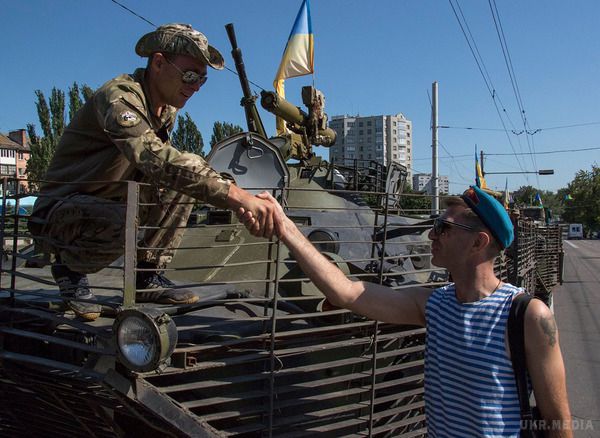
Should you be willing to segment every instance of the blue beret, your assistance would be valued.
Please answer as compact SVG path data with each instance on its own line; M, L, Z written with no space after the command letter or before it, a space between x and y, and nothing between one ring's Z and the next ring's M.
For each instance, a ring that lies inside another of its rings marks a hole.
M504 248L508 247L512 243L514 236L514 231L512 222L507 212L500 202L490 195L479 188L471 185L470 188L464 192L461 197L466 203L476 214L490 231L499 244Z

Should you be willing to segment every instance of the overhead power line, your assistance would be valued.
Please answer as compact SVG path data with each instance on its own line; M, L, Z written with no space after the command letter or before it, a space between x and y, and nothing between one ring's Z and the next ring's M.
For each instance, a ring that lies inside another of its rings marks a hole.
M471 32L458 0L455 0L456 8L452 0L449 0L450 5L471 53L487 88L501 123L503 127L508 141L512 150L516 153L510 134L503 118L503 113L514 129L517 130L503 105L493 84L482 57L480 53L475 40ZM517 155L514 155L521 170L525 172L524 168ZM502 108L500 110L499 103ZM526 174L527 182L528 178Z
M596 122L591 122L576 124L558 126L550 127L539 128L538 131L549 130L562 129L576 127L587 126L592 125L596 125L600 124L600 120Z
M154 27L158 27L156 25L141 15L132 10L116 0L111 0L111 1L127 11L137 17Z
M527 134L530 131L524 104L523 101L514 69L508 46L495 0L488 0L488 2L502 51L503 56L514 94L523 125L523 131ZM528 135L525 136L529 152L535 152L535 147L533 138ZM535 159L535 154L531 153L531 158L534 168L537 172L537 163ZM538 187L540 186L539 179L536 172L536 179Z
M586 148L574 148L570 149L550 150L533 152L527 152L517 153L517 155L531 155L529 154L544 155L562 153L572 153L588 151L595 150L600 150L600 147L588 147ZM463 160L455 160L458 158L466 158L473 159L473 154L466 154L452 155L448 154L448 156L441 156L440 159L449 159L459 161L465 161ZM511 156L516 155L513 153L484 153L485 156ZM413 161L422 161L431 160L430 156L429 158L413 158ZM443 148L447 151L445 147Z
M561 153L565 153L578 152L594 150L600 150L600 147L588 147L590 148L572 149L557 150L545 151L529 152L519 153L516 155L532 155L530 154L539 155L543 155ZM515 155L510 153L485 153L486 156L490 156Z
M600 125L600 120L595 122L589 122L573 124L562 125L546 127L538 128L533 128L526 130L512 130L511 132L516 135L520 135L524 133L530 135L534 135L544 131L550 130L567 129L571 128L587 126L596 125ZM471 130L486 131L499 131L501 132L505 129L499 128L473 127L464 126L438 125L438 128L443 129Z
M157 26L152 22L136 12L116 0L111 0L111 1L130 13L135 16L139 18L152 26L156 28ZM248 79L248 82L261 90L265 90L264 88L259 85ZM226 66L224 66L224 68L237 76L238 74L236 71Z

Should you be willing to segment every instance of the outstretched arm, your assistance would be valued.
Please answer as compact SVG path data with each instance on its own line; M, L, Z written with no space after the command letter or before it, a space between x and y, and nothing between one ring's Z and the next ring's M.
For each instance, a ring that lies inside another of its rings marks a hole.
M425 326L424 308L432 290L421 287L398 290L394 290L388 287L372 283L358 281L354 282L347 278L339 268L321 254L304 236L290 219L286 216L281 207L273 197L265 192L257 196L275 205L274 219L275 223L275 231L282 241L290 250L304 272L324 294L330 303L338 307L342 307L370 318L386 322ZM251 231L254 224L254 218L242 209L237 211L240 218Z
M568 401L565 374L565 369L559 343L557 327L553 314L545 304L538 300L532 300L527 309L525 317L525 346L528 371L531 377L536 401L547 429L547 436L554 437L572 437L571 424L571 416Z

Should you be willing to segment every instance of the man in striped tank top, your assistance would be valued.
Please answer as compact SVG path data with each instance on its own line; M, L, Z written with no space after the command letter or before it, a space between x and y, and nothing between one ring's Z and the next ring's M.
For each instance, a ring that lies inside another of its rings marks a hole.
M515 437L520 435L520 416L519 403L507 339L506 325L513 297L524 291L496 278L493 267L494 259L513 241L513 226L507 213L499 202L477 187L471 187L461 197L449 198L446 211L435 222L429 236L432 242L432 263L449 271L455 283L433 290L422 287L395 290L379 284L350 280L311 244L278 206L276 217L276 233L291 251L305 273L325 295L331 304L377 320L391 323L423 326L427 328L425 371L425 394L428 431L430 436L448 437ZM525 313L525 340L526 360L533 390L545 424L550 425L547 436L572 437L564 368L555 320L549 308L540 300L532 300ZM253 216L240 208L238 215L252 233L256 231ZM265 193L257 196L277 204L275 199Z

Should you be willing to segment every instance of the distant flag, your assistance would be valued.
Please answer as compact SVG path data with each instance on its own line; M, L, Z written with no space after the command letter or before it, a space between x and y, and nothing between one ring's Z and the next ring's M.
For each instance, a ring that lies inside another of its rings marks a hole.
M482 189L488 188L485 180L483 174L477 155L477 150L475 153L475 162L476 176L475 180L476 182L476 186Z
M565 201L573 200L574 199L570 194L566 194L564 198Z
M536 193L535 198L534 197L535 202L539 203L540 206L543 206L543 204L540 194L538 193L540 192Z
M503 202L505 209L509 210L510 199L508 189L508 180L506 179L504 194L503 198Z
M302 4L296 18L283 54L282 59L273 84L278 95L285 98L284 80L287 78L301 76L314 73L314 44L310 14L309 0L303 0ZM285 133L285 127L283 119L277 118L277 134Z

